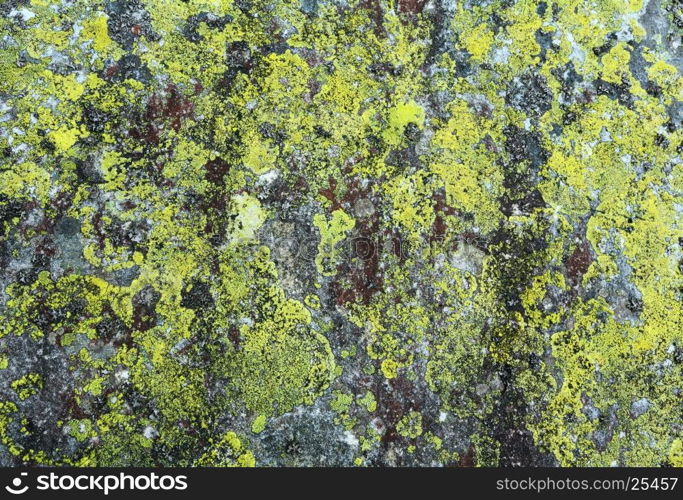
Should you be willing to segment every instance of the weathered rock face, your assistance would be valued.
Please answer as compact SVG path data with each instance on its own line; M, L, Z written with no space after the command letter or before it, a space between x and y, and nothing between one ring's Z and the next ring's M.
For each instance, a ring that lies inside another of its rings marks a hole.
M115 465L382 465L585 465L682 466L683 226L681 8L674 0L501 0L452 2L444 0L162 1L22 1L0 6L0 465L38 464Z

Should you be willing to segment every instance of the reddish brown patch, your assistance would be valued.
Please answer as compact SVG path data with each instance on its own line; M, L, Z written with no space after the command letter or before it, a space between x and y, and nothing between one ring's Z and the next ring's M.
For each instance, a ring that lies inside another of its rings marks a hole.
M445 216L451 216L456 214L458 212L452 207L448 205L447 206L445 194L441 191L434 193L434 204L435 220L432 227L432 231L430 237L430 241L435 241L444 237L447 229L447 225L445 221Z
M105 246L105 242L107 235L106 229L104 225L103 215L101 210L99 210L93 215L92 222L94 231L98 244L99 249L103 250Z
M48 237L44 237L36 246L33 253L37 256L44 256L48 259L53 259L56 253L56 248L52 240Z
M370 11L370 17L374 24L375 25L374 30L376 35L382 35L384 32L383 21L384 15L381 4L380 0L362 0L360 5L364 8Z
M339 265L337 271L338 279L332 284L331 291L336 298L337 304L342 305L352 302L368 304L375 293L382 287L383 281L379 268L379 254L382 247L383 235L380 231L379 224L379 210L370 217L356 219L356 227L350 243L354 243L347 256ZM349 214L357 201L362 198L368 198L372 195L369 189L362 187L360 179L351 179L347 185L346 191L341 200L337 200L336 195L332 199L333 207L343 207ZM333 191L325 190L326 194L321 192L322 196L330 195Z
M119 68L118 64L114 64L108 67L107 67L105 71L105 75L107 78L111 78L118 72Z
M400 376L390 380L388 385L379 380L373 393L374 393L377 401L377 413L384 423L386 429L380 441L385 445L402 438L396 431L396 426L405 415L412 410L419 411L422 409L422 400L413 382L403 376ZM423 425L427 429L432 422L429 418L423 415Z
M319 190L319 195L323 196L329 200L332 203L331 212L340 208L340 202L338 201L336 196L337 180L330 176L328 182L330 187Z
M61 191L57 196L51 203L54 208L60 213L64 213L71 205L74 197L74 193L67 191Z
M194 341L189 341L185 346L178 350L174 353L173 354L174 357L178 357L183 356L190 352L194 345Z
M192 116L194 109L192 101L184 97L174 84L168 84L163 95L155 94L149 99L141 120L143 124L138 126L134 126L130 134L135 138L151 144L158 144L161 131L168 125L177 132L179 130L184 120Z
M314 50L304 52L303 56L308 65L312 68L319 66L325 63L325 58L319 52Z
M171 127L175 130L179 130L182 120L191 116L193 112L193 102L181 95L175 85L169 84L166 88L165 99L155 94L147 105L146 118L151 121L164 118L170 120Z
M301 176L297 178L296 182L294 184L294 189L298 191L303 193L307 193L309 189L309 185L305 178Z
M573 253L566 261L567 276L572 284L576 287L592 262L592 258L590 250L590 246L586 240L582 239L576 246Z
M578 100L582 103L585 104L589 104L593 102L594 101L595 95L591 90L587 89L585 89L581 95Z
M398 434L395 426L389 426L384 433L381 438L381 442L386 445L387 444L398 440L400 436Z
M421 13L427 0L399 0L399 11L405 13L412 14L416 14Z
M68 398L65 403L65 407L67 414L72 418L77 419L81 419L89 417L89 416L81 407L77 401L75 396L67 396Z
M139 36L142 34L142 30L140 25L138 24L136 24L131 27L131 31L135 36Z
M227 174L230 168L229 164L219 157L214 159L207 162L205 166L205 179L213 184L221 186L223 184L225 175Z
M228 336L231 341L236 349L240 348L241 341L241 337L238 328L234 327L231 327L228 333Z
M476 464L476 453L474 448L471 444L468 449L460 458L458 465L460 467L474 467Z
M310 78L308 82L308 87L309 91L305 97L308 102L312 102L315 95L319 93L322 87L321 82L314 78Z

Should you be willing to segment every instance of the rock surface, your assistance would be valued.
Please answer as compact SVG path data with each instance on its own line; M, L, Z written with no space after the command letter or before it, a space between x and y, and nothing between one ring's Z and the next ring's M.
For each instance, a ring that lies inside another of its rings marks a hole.
M0 7L0 465L219 466L517 466L683 466L683 277L682 60L683 10L675 0L395 0L247 0L124 1L10 0Z

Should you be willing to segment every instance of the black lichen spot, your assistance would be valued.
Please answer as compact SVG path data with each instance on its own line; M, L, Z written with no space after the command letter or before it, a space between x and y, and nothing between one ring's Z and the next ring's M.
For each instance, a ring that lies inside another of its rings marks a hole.
M506 95L506 103L510 106L518 110L523 111L532 116L539 117L551 108L553 97L552 91L550 90L544 77L535 73L528 73L518 77L514 78L508 87Z
M275 124L269 122L265 122L260 124L258 128L259 132L264 138L269 139L278 143L283 142L286 138L283 132L277 128Z
M509 156L509 164L515 165L526 161L530 162L532 167L537 168L544 164L548 159L548 154L541 141L541 135L537 132L531 132L509 124L503 131L505 135L505 150ZM510 183L506 177L506 187L511 188L517 183L519 179L509 179Z
M404 136L409 143L414 143L418 141L422 134L421 130L416 124L411 122L405 127L404 132Z
M100 184L105 182L104 177L97 164L95 158L91 156L84 160L76 159L76 173L79 181L88 184Z
M563 125L568 126L566 125L570 125L576 121L578 117L577 112L569 108L564 110L563 115Z
M683 347L673 344L673 360L675 364L683 364Z
M126 325L113 311L110 307L106 307L103 312L103 316L100 322L95 327L98 337L106 342L110 342L117 347L124 344L127 344L132 341L131 330Z
M46 237L38 244L37 244L31 257L31 263L34 268L40 270L49 270L52 258L55 256L57 249L54 243L51 239Z
M547 51L553 49L553 33L544 31L539 29L535 34L535 38L537 42L541 48L540 56L541 60L545 61Z
M141 60L139 56L131 54L126 54L120 58L115 65L104 70L104 75L105 79L108 78L115 82L120 82L131 79L145 83L149 81L151 77L151 73L146 64Z
M606 42L602 45L592 49L593 53L598 57L600 57L605 54L609 52L614 46L617 40L617 37L615 33L610 33L606 38Z
M85 104L83 108L81 116L87 130L92 133L101 133L105 131L105 127L108 120L107 113L104 112L89 104Z
M522 303L520 293L527 287L530 277L534 275L537 266L544 258L548 243L544 237L528 231L517 234L508 227L502 226L492 237L490 243L491 252L495 253L497 265L491 276L498 283L497 287L499 291L499 302L507 311L525 314L525 309Z
M404 169L411 167L416 169L420 167L420 161L415 152L415 147L409 147L407 148L397 149L389 151L385 159L385 165L399 168L400 169Z
M29 0L6 0L0 4L0 13L3 17L8 16L11 11L15 10L19 7L26 6L30 3Z
M148 330L154 326L156 322L156 312L155 308L161 296L160 293L150 286L147 286L141 290L132 298L133 312L133 329L140 331L144 331Z
M201 24L205 24L208 28L216 30L222 30L234 19L229 15L219 17L214 14L206 12L202 12L187 19L186 25L183 29L183 35L190 41L194 43L200 42L203 38L198 30Z
M4 239L0 239L0 277L5 277L7 272L6 270L9 264L11 256L9 246Z
M214 301L209 283L197 280L194 280L188 288L182 291L181 306L189 309L198 310L210 308L214 305Z
M245 14L250 14L251 10L252 10L253 6L252 2L248 0L235 0L234 5L241 11Z
M643 306L644 306L642 298L639 297L633 294L629 294L626 306L628 310L634 313L639 314L643 311Z
M536 8L536 13L540 16L542 17L545 13L547 9L547 3L543 1L539 2Z
M126 50L131 50L136 39L140 36L144 36L151 40L157 40L158 36L153 32L151 24L151 17L139 0L121 0L119 1L109 1L105 2L105 11L108 17L107 21L108 33L111 39L118 43Z
M26 286L31 285L37 279L38 273L36 270L27 268L17 271L16 276L17 283L21 285Z
M502 198L501 203L501 212L509 217L513 215L530 215L535 209L547 207L542 195L538 189L534 189L526 193L521 199L510 199L507 195Z
M260 51L263 56L267 56L273 54L277 55L281 55L288 51L288 50L292 50L292 47L286 43L282 42L276 42L260 47Z
M665 136L660 134L656 134L654 142L655 145L663 149L664 149L668 148L669 144L668 140Z
M645 86L645 89L648 95L649 95L656 98L660 98L663 94L661 87L654 82L652 81L648 81Z
M23 210L23 203L17 200L11 199L4 194L0 194L0 236L5 236L8 228L13 219L21 217Z
M147 234L150 229L149 223L145 220L126 221L122 220L117 217L113 217L108 229L108 235L113 245L119 247L126 247L133 251L139 250L142 244L146 238Z
M613 100L617 100L622 105L630 109L633 107L634 102L634 98L630 91L630 86L628 82L622 82L620 85L612 82L608 82L602 79L597 79L594 83L596 93L599 95L604 95Z
M217 91L229 91L235 78L240 74L248 74L255 64L250 47L246 42L240 41L229 43L226 49L226 63L227 69L217 83Z
M38 313L33 322L47 335L58 327L58 326L71 323L76 322L86 314L87 304L86 298L79 297L74 299L63 307L54 308L50 308L43 305L38 308Z

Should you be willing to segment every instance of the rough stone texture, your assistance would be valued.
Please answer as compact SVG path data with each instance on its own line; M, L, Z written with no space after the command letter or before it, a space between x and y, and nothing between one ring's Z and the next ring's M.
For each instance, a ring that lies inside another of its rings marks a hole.
M682 55L683 11L675 0L398 0L185 0L83 1L17 0L0 3L0 465L381 466L683 466L683 282Z

